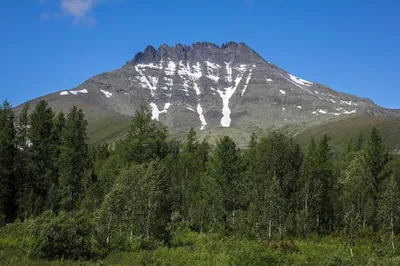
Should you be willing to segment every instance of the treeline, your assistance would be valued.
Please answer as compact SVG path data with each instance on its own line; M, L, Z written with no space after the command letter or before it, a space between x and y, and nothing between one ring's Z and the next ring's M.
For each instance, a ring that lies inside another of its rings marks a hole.
M349 141L345 146L340 160L333 160L328 136L312 141L305 152L293 139L282 133L274 132L265 137L252 136L247 149L241 150L230 137L223 137L213 146L206 140L199 140L191 129L183 141L170 138L166 128L152 122L150 112L146 107L136 112L125 138L110 146L106 144L88 147L86 131L87 123L81 110L74 107L66 117L63 113L55 114L46 102L42 101L29 113L29 106L24 107L18 117L14 117L10 104L5 101L0 109L0 223L4 225L17 220L30 220L31 255L54 259L63 257L74 258L88 258L112 250L132 250L136 248L149 248L176 243L171 241L179 230L188 230L200 233L268 241L329 234L341 235L352 249L356 237L367 237L378 234L395 247L396 237L400 232L400 160L390 153L375 127L366 139L361 135L357 142Z

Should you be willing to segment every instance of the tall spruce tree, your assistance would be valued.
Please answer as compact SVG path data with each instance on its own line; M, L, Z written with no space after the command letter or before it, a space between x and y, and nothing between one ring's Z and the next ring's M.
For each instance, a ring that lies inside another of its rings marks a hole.
M6 99L0 107L0 224L7 222L11 222L16 217L17 209L16 194L17 196L17 181L15 171L15 161L17 152L16 145L16 134L14 126L14 114L10 103Z
M53 122L54 114L51 108L46 101L42 100L37 105L29 117L30 126L28 132L28 138L31 144L30 150L31 160L32 164L28 167L32 170L28 180L26 180L28 193L27 202L29 204L24 211L28 216L37 215L50 208L48 201L48 194L49 188L53 186L54 156L54 144L52 140Z
M383 142L383 140L378 130L374 127L372 130L367 142L365 149L365 153L366 165L369 172L369 176L371 180L372 187L371 185L370 195L372 199L372 212L371 223L373 232L378 232L379 228L379 221L378 217L380 196L382 188L382 185L386 176L384 170L386 166L389 161L389 155L388 151Z
M302 167L301 180L301 196L303 204L303 211L302 220L303 234L306 234L311 231L315 231L321 233L332 231L334 224L334 203L336 196L335 190L336 188L336 181L331 160L331 154L329 144L329 137L326 135L317 143L313 140L310 145Z
M19 208L21 218L27 218L27 213L24 212L28 203L29 199L29 189L28 184L30 173L30 167L31 165L29 148L30 150L31 143L28 137L29 126L29 118L28 116L29 104L25 104L22 109L18 117L16 133L17 133L17 140L18 154L16 163L17 167L18 185L18 198Z
M164 158L168 152L168 148L166 140L167 136L167 128L154 123L151 118L152 116L150 109L142 105L140 110L136 110L134 117L133 117L125 140L119 142L117 148L126 164L128 167L132 162L137 163L149 162L158 158Z
M226 229L231 230L235 223L235 212L242 208L243 204L243 189L244 185L242 177L242 165L240 152L235 143L230 137L224 136L218 142L209 161L207 166L210 177L216 180L217 188L215 200L214 204L216 212L216 216Z
M60 184L61 204L62 209L66 210L72 214L76 209L78 200L82 196L83 188L83 181L85 177L88 161L88 148L86 131L87 121L86 121L82 110L74 106L69 113L63 129L61 133L61 145L59 159L59 170L60 176L59 180ZM62 119L60 116L58 126L61 127Z

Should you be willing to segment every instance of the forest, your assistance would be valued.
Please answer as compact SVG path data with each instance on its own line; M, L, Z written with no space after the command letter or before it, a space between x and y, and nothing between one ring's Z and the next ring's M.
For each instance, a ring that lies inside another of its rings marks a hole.
M27 104L17 116L6 100L0 107L0 265L274 265L310 264L315 265L400 265L400 157L389 150L377 129L372 127L370 135L343 143L340 156L333 156L330 144L331 135L312 140L306 148L301 147L293 138L282 132L276 131L264 136L253 135L246 148L240 149L231 137L222 137L213 145L206 139L200 140L192 128L183 139L171 137L166 127L152 121L151 111L145 107L137 110L125 137L111 144L88 145L87 122L82 110L73 107L68 114L54 112L44 100L32 109Z

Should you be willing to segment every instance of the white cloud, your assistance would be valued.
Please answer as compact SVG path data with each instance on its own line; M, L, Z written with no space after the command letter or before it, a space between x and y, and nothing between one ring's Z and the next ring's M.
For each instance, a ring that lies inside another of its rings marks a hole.
M53 20L60 17L60 13L64 17L71 18L74 25L80 24L84 24L88 26L93 26L96 22L95 18L91 15L91 11L98 5L108 2L115 1L119 0L59 0L58 12L48 13L50 12L43 12L41 15L41 19L46 21ZM40 4L48 4L48 0L40 0Z

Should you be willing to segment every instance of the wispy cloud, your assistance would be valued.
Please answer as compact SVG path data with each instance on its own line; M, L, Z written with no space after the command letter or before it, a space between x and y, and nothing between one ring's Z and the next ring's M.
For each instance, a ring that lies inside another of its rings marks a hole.
M89 26L93 26L97 23L91 12L95 7L101 4L108 2L114 2L119 0L57 0L57 11L49 12L43 12L41 15L41 20L45 21L58 20L61 18L67 18L72 19L72 23L75 25L82 24ZM45 5L49 3L49 0L39 0L39 4Z
M254 4L255 0L242 0L242 5L244 5L250 7L254 7Z

